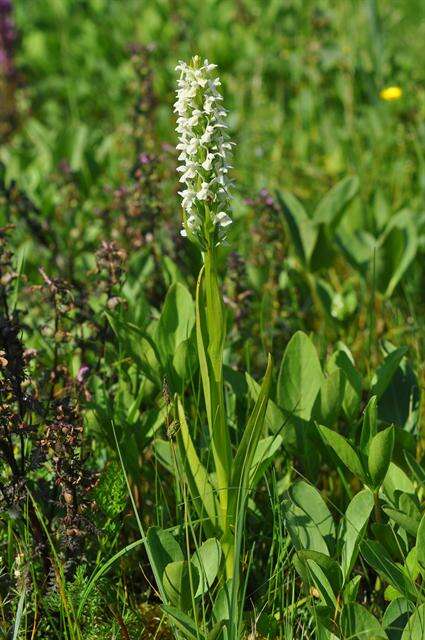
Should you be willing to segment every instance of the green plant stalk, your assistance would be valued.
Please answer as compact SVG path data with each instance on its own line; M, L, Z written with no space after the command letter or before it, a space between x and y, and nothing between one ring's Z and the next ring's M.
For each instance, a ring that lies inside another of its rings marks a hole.
M234 546L233 535L230 529L228 506L232 456L230 436L227 426L224 396L223 373L223 350L225 335L225 322L223 304L217 275L215 248L210 246L203 255L204 261L204 267L199 276L197 292L197 316L196 321L198 352L209 428L217 481L220 510L220 524L223 536L222 542L224 554L226 559L226 573L228 578L232 577L234 562Z

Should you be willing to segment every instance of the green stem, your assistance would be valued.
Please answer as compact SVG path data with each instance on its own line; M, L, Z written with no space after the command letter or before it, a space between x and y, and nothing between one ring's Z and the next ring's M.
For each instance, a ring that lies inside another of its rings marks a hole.
M374 512L375 520L377 524L381 524L382 522L382 517L381 510L379 502L379 488L376 492L375 490L373 494L374 500Z
M204 255L204 309L200 310L200 316L204 321L204 326L199 326L198 331L202 341L202 345L207 361L207 370L201 368L202 379L214 460L217 480L220 509L220 519L223 536L228 578L233 574L233 546L231 542L233 537L229 528L228 504L232 457L231 442L226 417L224 394L223 371L223 350L226 330L223 305L216 265L215 249L211 247Z

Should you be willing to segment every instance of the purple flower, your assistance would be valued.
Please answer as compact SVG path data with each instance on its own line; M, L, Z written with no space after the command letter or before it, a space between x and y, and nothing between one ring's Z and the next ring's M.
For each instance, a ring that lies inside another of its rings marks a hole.
M87 365L82 365L79 370L76 377L77 382L81 384L84 382L90 370L89 366Z

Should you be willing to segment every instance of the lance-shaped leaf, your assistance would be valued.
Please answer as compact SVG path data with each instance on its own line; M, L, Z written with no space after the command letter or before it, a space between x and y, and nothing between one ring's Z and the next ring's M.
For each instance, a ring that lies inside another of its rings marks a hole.
M295 250L303 266L307 268L317 237L317 230L312 221L307 214L303 206L296 197L287 191L277 193L279 202L282 208L282 212L289 230Z
M392 426L376 434L370 442L368 458L368 469L372 487L376 490L382 485L388 470L391 461L394 445L394 428Z
M419 596L419 591L409 576L407 576L400 565L394 563L383 545L378 542L371 540L364 540L361 545L361 553L363 557L381 577L405 597L416 603Z
M376 396L372 396L369 401L367 405L364 414L360 442L360 446L362 450L367 453L369 449L370 443L377 431L377 400Z
M300 560L305 563L308 575L315 585L321 594L324 601L328 606L337 607L337 598L342 587L343 579L342 573L338 563L327 555L316 551L308 550L301 550L297 552Z
M209 475L199 459L196 449L191 438L183 407L180 399L177 399L178 416L180 429L177 434L177 440L179 452L179 458L184 470L193 503L201 519L204 523L207 533L212 534L218 523L218 502L215 489L212 484ZM210 524L204 520L206 514L209 518Z
M267 368L258 397L248 421L234 459L231 485L232 489L229 504L229 514L232 519L235 517L238 509L243 502L247 493L250 489L250 474L261 433L263 429L270 391L272 370L272 360L269 354Z
M318 428L322 436L325 443L330 446L342 463L355 475L364 481L366 480L366 475L359 457L353 448L343 436L336 432L322 425L318 425Z
M417 547L417 560L422 570L424 577L425 575L425 513L424 513L418 528L416 545Z
M345 582L350 575L357 558L360 543L374 505L373 496L369 489L365 489L354 496L347 508L344 518L341 524L341 530L339 536L340 541L342 545L342 551L341 564Z
M386 357L383 363L378 368L372 380L371 393L379 398L387 388L401 361L407 351L407 347L400 347L390 352Z

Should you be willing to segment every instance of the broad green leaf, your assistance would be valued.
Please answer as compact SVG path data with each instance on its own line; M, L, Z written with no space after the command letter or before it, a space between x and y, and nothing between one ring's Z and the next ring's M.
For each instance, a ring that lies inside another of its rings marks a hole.
M318 356L314 345L310 339L305 333L298 331L291 339L286 348L280 367L277 386L277 401L280 407L306 420L310 419L312 409L323 380L323 376Z
M318 425L318 428L322 436L325 443L330 446L342 463L356 476L363 480L365 479L365 474L359 457L353 448L343 436L336 432L322 425Z
M372 439L370 443L368 458L368 469L373 488L376 489L380 487L385 479L391 460L394 446L394 427L391 426L384 430L377 433Z
M403 357L407 351L407 347L400 347L390 352L386 357L383 363L378 368L372 380L371 393L379 398L385 392Z
M179 458L182 464L187 480L193 503L199 514L202 522L207 514L211 524L204 522L207 532L213 533L218 523L218 502L215 490L210 480L209 475L199 459L197 452L192 440L181 401L177 398L177 404L179 424L179 429L177 433L177 441L179 452Z
M179 344L183 342L189 338L193 329L195 322L195 312L193 300L189 292L186 287L179 283L174 283L170 288L166 296L159 321L156 330L156 341L159 349L163 357L166 360L173 357Z
M283 191L277 194L295 249L303 266L307 267L316 241L317 230L300 202L290 192Z
M379 638L389 639L378 620L362 605L355 603L351 603L343 607L340 623L345 638L352 640L376 640Z
M193 608L194 598L198 588L199 582L199 572L195 565L191 562L184 560L179 560L166 565L163 574L163 584L164 590L170 602L180 610L186 612Z
M233 589L233 581L230 579L220 588L216 597L213 604L213 615L216 622L221 622L229 620L232 613L232 606L231 597Z
M220 566L222 555L222 550L220 544L216 538L210 538L203 543L194 553L192 557L192 564L196 566L200 578L198 588L195 595L196 597L206 592L212 585L217 576Z
M337 253L332 240L332 230L327 227L323 224L316 224L317 234L315 244L311 254L309 263L310 271L315 272L322 270L324 272L331 267L337 255Z
M369 401L365 409L362 426L360 444L361 450L368 454L370 443L377 432L377 400L376 396L372 396Z
M409 619L405 629L402 636L401 640L423 640L425 636L425 604L422 604L418 607L417 607Z
M312 414L313 418L320 423L330 427L334 425L338 418L340 411L345 389L345 376L341 370L337 369L331 373L328 377L324 378L314 405Z
M402 597L398 597L389 604L385 611L382 619L382 623L388 636L389 640L401 640L402 634L410 615L412 606L408 600Z
M386 495L393 504L398 507L398 502L397 497L400 491L411 494L415 494L415 489L413 484L405 472L392 462L391 462L384 481L383 487Z
M348 176L335 185L324 197L320 202L313 215L313 221L316 223L322 223L328 226L331 226L333 231L338 226L347 207L358 191L359 187L359 179L355 176Z
M361 553L363 557L382 578L396 589L401 595L416 603L419 594L416 586L397 563L393 562L383 545L373 540L364 540L361 544Z
M194 375L198 365L195 341L190 338L180 343L176 348L171 363L172 367L171 372L171 377L177 378L174 383L174 387L183 391L184 389L184 382Z
M297 550L313 550L329 556L333 549L335 542L335 525L329 509L319 492L312 486L304 481L299 481L290 487L282 504L284 511L287 525L293 544Z
M379 523L375 522L371 524L371 530L374 535L375 539L383 545L392 559L398 562L403 562L404 560L402 542L390 523Z
M158 527L152 527L147 531L146 538L146 545L148 549L150 561L153 567L156 577L160 582L157 586L161 590L163 589L162 578L165 568L169 564L175 561L179 561L183 560L183 554L179 545L172 534L168 531L162 530Z
M344 517L341 523L341 529L339 539L342 545L341 565L345 581L350 575L356 561L359 550L360 543L367 525L374 503L373 496L369 489L364 489L355 495L348 506Z

